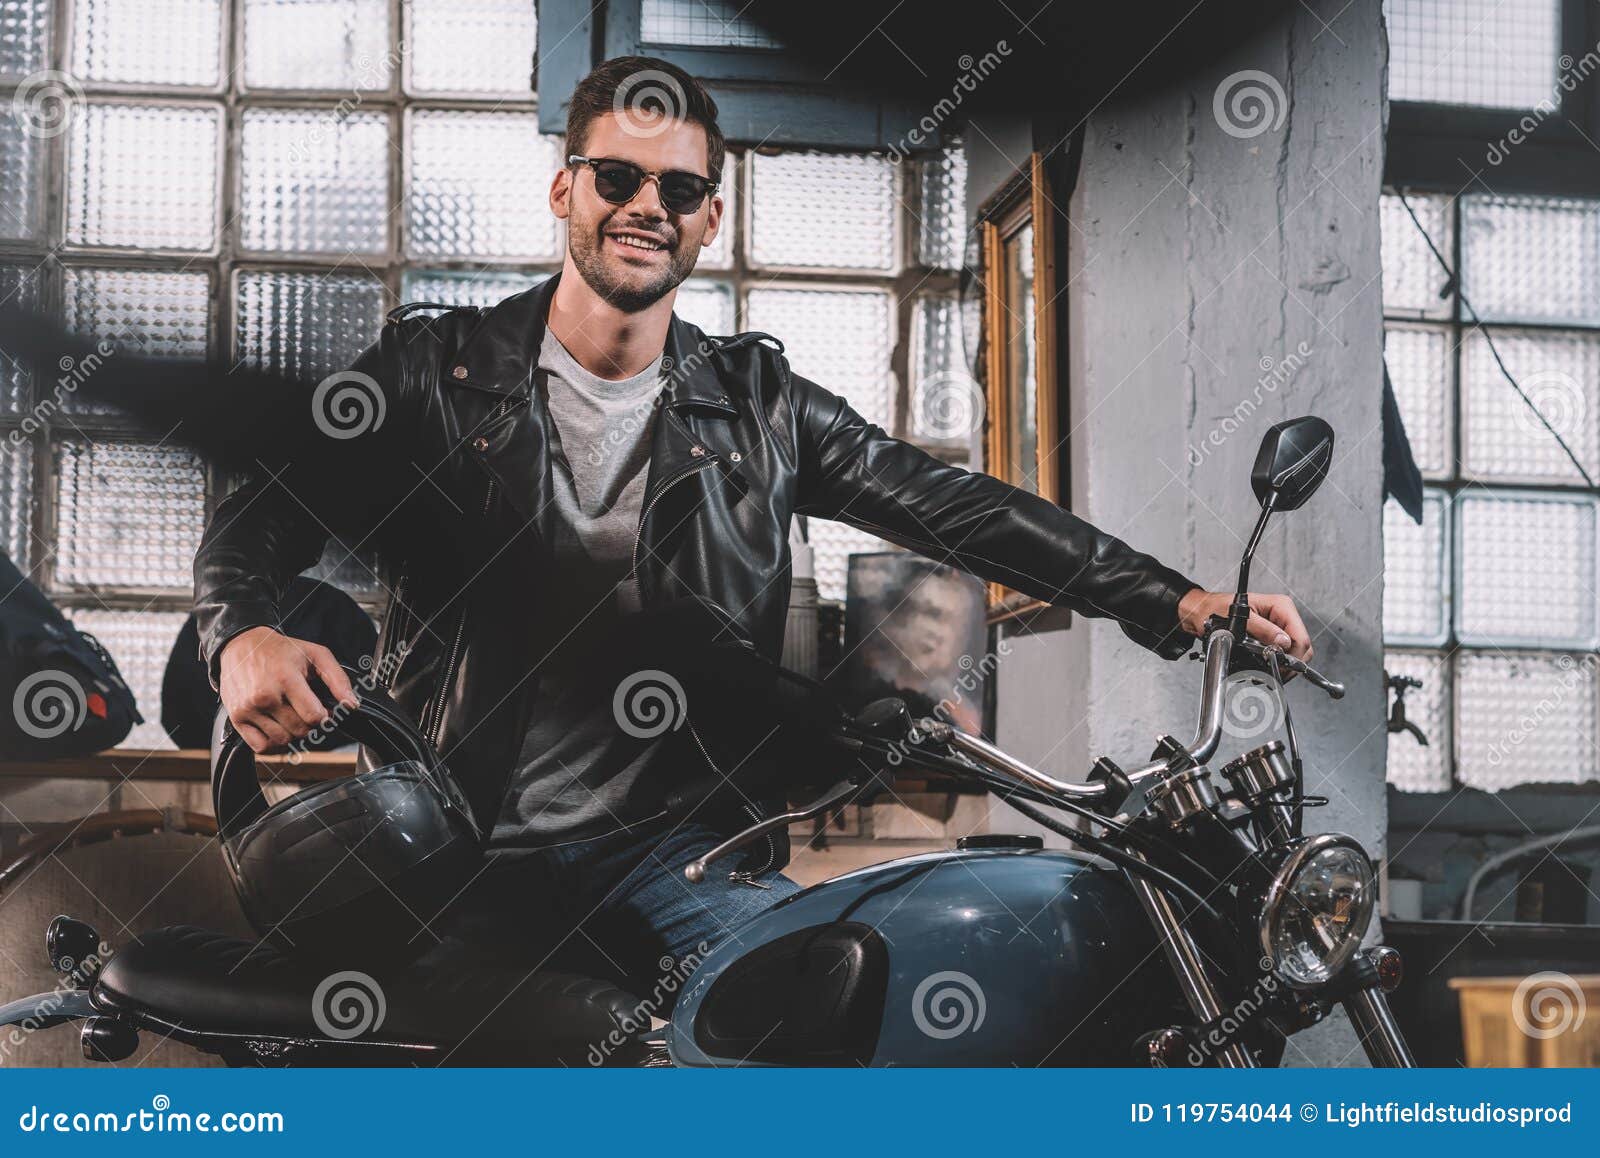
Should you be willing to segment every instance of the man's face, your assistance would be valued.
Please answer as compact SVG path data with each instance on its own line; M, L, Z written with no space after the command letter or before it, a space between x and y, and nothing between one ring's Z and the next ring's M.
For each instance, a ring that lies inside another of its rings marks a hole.
M663 207L657 182L647 178L627 205L614 205L597 195L592 169L581 166L559 170L552 185L550 199L553 212L568 223L568 249L577 270L591 288L613 306L630 313L645 309L673 290L693 271L701 247L715 240L723 207L720 197L708 196L692 214L676 214ZM581 148L583 156L626 160L653 174L677 169L709 177L705 131L700 126L631 110L625 117L614 112L591 122Z

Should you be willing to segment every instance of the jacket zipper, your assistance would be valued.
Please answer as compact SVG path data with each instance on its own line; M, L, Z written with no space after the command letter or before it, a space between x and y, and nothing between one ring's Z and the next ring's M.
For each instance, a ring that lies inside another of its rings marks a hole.
M388 637L382 655L377 683L378 687L385 691L391 690L399 664L391 662L391 658L397 647L404 643L405 631L409 628L410 610L404 601L404 593L410 573L404 571L396 585L392 596L393 610L393 628L386 631Z
M465 591L461 595L462 604L458 615L454 636L433 707L433 715L430 739L434 747L438 748L442 731L445 705L454 681L455 671L462 647L469 606ZM496 490L497 480L490 476L481 510L482 516L487 517ZM506 413L507 403L502 403L495 414L497 418Z
M642 581L639 574L639 555L646 521L650 512L656 503L674 486L681 481L715 464L715 458L708 455L704 461L694 464L678 473L660 487L647 501L642 509L633 552L632 565L629 575L639 586L641 604L643 600Z
M716 458L708 454L704 461L689 466L667 481L647 501L641 512L640 522L634 549L631 576L639 586L641 603L643 599L642 582L639 575L639 556L646 520L653 506L677 483L715 464ZM767 849L766 859L760 866L732 873L729 878L758 887L770 887L755 881L754 877L769 870L778 858L775 837L770 833L763 838ZM692 720L687 725L696 745L709 767L724 780L728 779L710 755ZM747 802L741 809L757 823L766 818L754 804Z

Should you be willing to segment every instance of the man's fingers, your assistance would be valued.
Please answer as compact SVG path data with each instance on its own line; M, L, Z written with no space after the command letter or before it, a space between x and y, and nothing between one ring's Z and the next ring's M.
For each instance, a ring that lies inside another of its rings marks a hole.
M339 702L351 707L356 706L358 699L348 676L334 655L328 648L318 645L308 645L305 649L306 654L323 683Z
M1280 626L1258 612L1252 611L1247 622L1247 630L1249 635L1265 644L1287 650L1292 642Z
M285 689L285 695L289 706L303 725L307 728L317 728L328 717L328 711L304 678L292 680Z
M241 737L252 750L258 754L264 754L270 751L273 746L261 730L248 723L236 723L235 727Z
M244 721L235 725L242 731L245 727L254 728L266 741L267 747L257 751L266 751L281 750L287 747L293 738L292 734L276 719L272 715L259 711L254 711Z
M1280 595L1252 597L1252 609L1263 614L1280 630L1279 639L1269 641L1287 651L1291 656L1303 660L1309 658L1312 648L1309 632L1290 597Z

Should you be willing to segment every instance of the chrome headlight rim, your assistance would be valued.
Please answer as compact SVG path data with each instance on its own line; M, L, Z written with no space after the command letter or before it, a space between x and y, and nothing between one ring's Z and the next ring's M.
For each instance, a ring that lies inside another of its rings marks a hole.
M1375 910L1376 870L1369 855L1359 841L1345 834L1323 832L1288 846L1288 854L1276 870L1262 900L1258 928L1259 941L1263 962L1271 962L1274 974L1293 987L1311 989L1326 984L1339 974L1359 950ZM1315 856L1335 848L1354 851L1363 867L1365 915L1360 923L1360 932L1346 941L1326 961L1327 977L1312 981L1297 980L1285 974L1275 945L1274 926L1280 910L1302 872Z

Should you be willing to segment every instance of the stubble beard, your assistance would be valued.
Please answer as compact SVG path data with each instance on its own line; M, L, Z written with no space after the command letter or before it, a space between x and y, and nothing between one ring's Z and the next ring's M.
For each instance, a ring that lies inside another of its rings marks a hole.
M569 245L575 266L583 280L607 303L628 314L647 309L673 290L689 276L695 265L694 248L684 244L681 233L677 237L675 247L669 251L669 264L659 275L642 285L620 279L604 255L603 224L580 231L572 231Z

